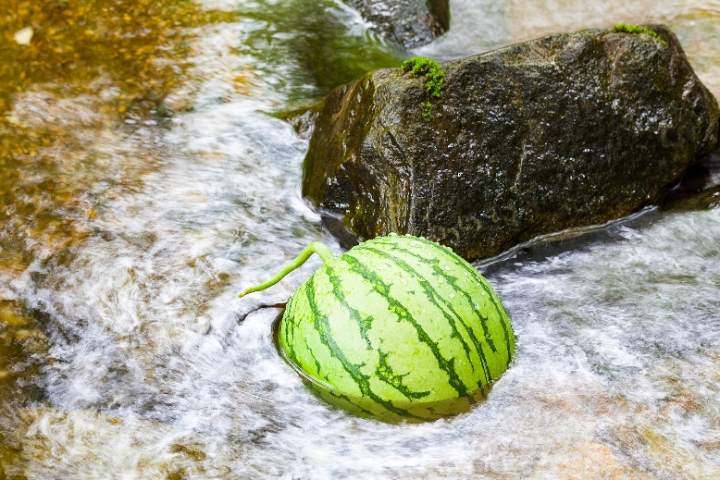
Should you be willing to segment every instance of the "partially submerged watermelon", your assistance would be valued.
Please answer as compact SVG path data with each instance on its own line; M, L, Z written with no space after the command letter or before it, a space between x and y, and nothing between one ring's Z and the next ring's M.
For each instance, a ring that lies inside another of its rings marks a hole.
M290 298L278 329L277 340L282 355L326 400L361 414L385 420L429 420L467 410L474 400L481 398L508 367L514 355L515 341L509 317L492 287L472 266L448 248L422 238L392 235L367 241L336 258L323 244L312 243L296 260L268 282L245 291L241 295L267 288L303 263L313 253L318 253L325 262Z

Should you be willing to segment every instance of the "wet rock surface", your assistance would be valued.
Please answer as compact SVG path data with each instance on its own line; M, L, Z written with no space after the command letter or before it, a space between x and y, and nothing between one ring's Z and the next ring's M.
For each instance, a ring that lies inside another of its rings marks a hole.
M436 37L448 30L450 21L449 0L348 0L346 3L359 11L363 17L375 25L375 29L387 39L395 42L407 48L413 48L429 43Z
M490 256L536 236L572 227L600 223L623 216L660 200L687 169L716 148L718 141L718 104L697 78L674 34L663 26L652 26L659 36L592 30L551 36L446 63L447 76L442 98L431 98L423 88L424 81L398 69L383 69L330 93L318 118L304 166L303 194L325 211L343 214L346 227L364 239L393 232L423 235L451 246L464 256L472 259ZM432 118L423 120L423 103L432 101Z

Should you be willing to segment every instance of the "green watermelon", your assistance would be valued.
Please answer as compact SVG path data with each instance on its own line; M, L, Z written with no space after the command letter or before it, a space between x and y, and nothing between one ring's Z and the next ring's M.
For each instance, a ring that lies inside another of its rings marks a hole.
M277 331L277 344L282 355L324 399L362 415L390 421L404 420L415 421L429 420L467 410L474 401L485 396L491 386L509 366L514 354L515 340L508 314L491 286L470 264L446 247L419 237L390 235L367 241L336 258L324 244L313 243L270 281L242 292L241 296L272 286L316 252L325 263L290 297Z

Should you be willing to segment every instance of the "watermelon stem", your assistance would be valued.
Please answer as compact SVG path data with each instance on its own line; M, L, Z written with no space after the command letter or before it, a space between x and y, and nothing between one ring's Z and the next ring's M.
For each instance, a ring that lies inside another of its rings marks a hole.
M327 246L319 242L312 242L291 262L281 269L277 274L267 281L256 286L250 287L242 291L238 297L243 297L251 293L264 290L274 285L284 278L284 277L304 264L311 255L316 254L326 263L333 261L335 257Z

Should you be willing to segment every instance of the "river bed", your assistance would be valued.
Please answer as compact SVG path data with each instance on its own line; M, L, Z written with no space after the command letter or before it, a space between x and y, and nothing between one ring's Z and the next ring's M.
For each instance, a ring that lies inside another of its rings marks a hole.
M29 45L0 50L0 172L0 479L182 478L313 479L563 478L720 479L720 194L712 192L667 210L654 209L573 242L544 242L480 266L503 298L518 336L517 359L483 403L459 416L419 425L394 425L358 418L329 406L310 393L272 344L271 328L278 311L267 309L238 320L257 304L283 302L318 264L315 259L271 290L241 301L236 294L295 256L308 242L320 240L341 251L300 195L300 170L308 140L277 115L313 102L334 87L374 68L398 65L404 53L376 37L357 14L340 3L305 0L110 1L9 1L3 25L10 43L14 32L31 25L36 33ZM476 53L551 32L610 26L619 21L668 23L677 33L701 79L720 97L720 1L696 0L582 2L578 0L451 0L453 19L450 32L417 52L444 59Z

